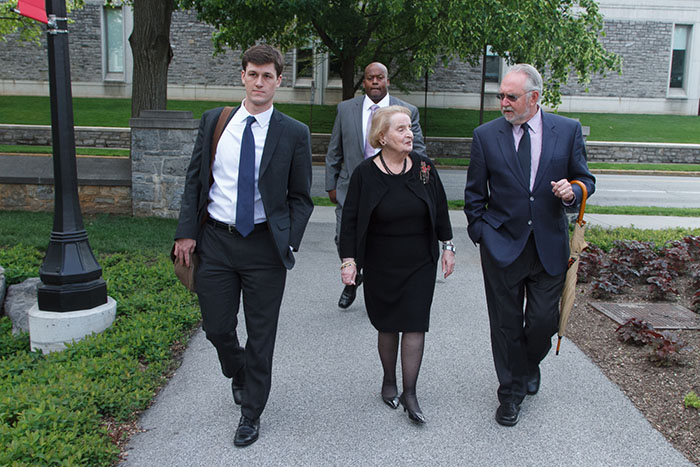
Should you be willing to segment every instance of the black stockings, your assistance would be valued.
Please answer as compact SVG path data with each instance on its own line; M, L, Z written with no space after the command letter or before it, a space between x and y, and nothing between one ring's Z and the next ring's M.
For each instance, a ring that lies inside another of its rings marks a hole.
M401 356L403 391L403 397L408 408L416 412L420 412L416 396L416 384L423 356L425 337L425 332L403 332L401 339ZM396 367L399 344L399 333L379 332L378 337L378 350L384 373L382 388L382 397L392 397L397 395L396 376Z

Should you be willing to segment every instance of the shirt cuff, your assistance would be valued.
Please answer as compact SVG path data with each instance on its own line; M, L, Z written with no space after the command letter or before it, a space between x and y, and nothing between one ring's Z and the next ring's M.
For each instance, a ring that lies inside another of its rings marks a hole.
M576 197L575 192L573 198L569 203L565 202L562 200L563 205L566 207L568 207L572 206L576 204Z

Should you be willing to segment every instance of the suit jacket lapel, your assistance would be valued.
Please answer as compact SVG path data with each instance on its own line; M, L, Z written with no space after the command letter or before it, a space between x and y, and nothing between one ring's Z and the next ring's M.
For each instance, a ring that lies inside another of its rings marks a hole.
M356 140L359 145L359 152L364 158L364 148L365 144L363 136L363 124L362 117L363 111L362 104L364 101L364 96L359 96L354 99L352 110L352 119L355 125L355 132L357 136Z
M526 181L515 150L515 145L512 130L512 125L505 120L505 118L501 118L501 124L499 128L498 142L501 150L505 165L509 167L514 176L525 189L529 191L529 183Z
M538 168L533 186L533 191L535 191L542 182L543 184L543 177L546 172L546 169L550 163L553 149L556 145L558 134L554 122L549 119L546 113L542 110L542 146ZM548 184L549 180L546 181Z
M274 154L275 150L283 131L284 126L279 115L278 111L274 109L270 119L269 126L266 137L262 155L258 179L260 180L265 171L269 165Z

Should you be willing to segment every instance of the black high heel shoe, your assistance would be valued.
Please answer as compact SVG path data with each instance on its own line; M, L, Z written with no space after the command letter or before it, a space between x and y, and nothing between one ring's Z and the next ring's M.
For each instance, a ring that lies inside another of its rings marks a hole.
M425 424L426 420L422 412L418 411L414 411L407 406L403 393L399 398L399 402L404 408L404 412L408 412L408 418L414 422L418 424Z
M382 401L392 409L397 409L399 405L399 400L398 396L395 395L390 397L386 397L382 396Z

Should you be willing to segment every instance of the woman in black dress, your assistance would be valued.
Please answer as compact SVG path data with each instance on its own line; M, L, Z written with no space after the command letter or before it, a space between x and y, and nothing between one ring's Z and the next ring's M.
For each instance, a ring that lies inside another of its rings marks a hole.
M438 240L443 241L442 270L446 278L454 269L454 247L445 192L436 170L431 161L412 152L413 135L409 110L399 105L378 109L373 117L369 139L371 145L382 149L377 155L364 161L353 172L343 210L340 236L341 276L344 285L354 285L358 271L363 270L365 303L371 323L378 331L378 350L384 373L381 394L385 403L394 409L402 404L410 419L418 423L426 423L416 398L416 383L422 359L425 336L429 326L430 309L435 285L437 264L439 257ZM396 369L400 341L403 393L398 397Z

